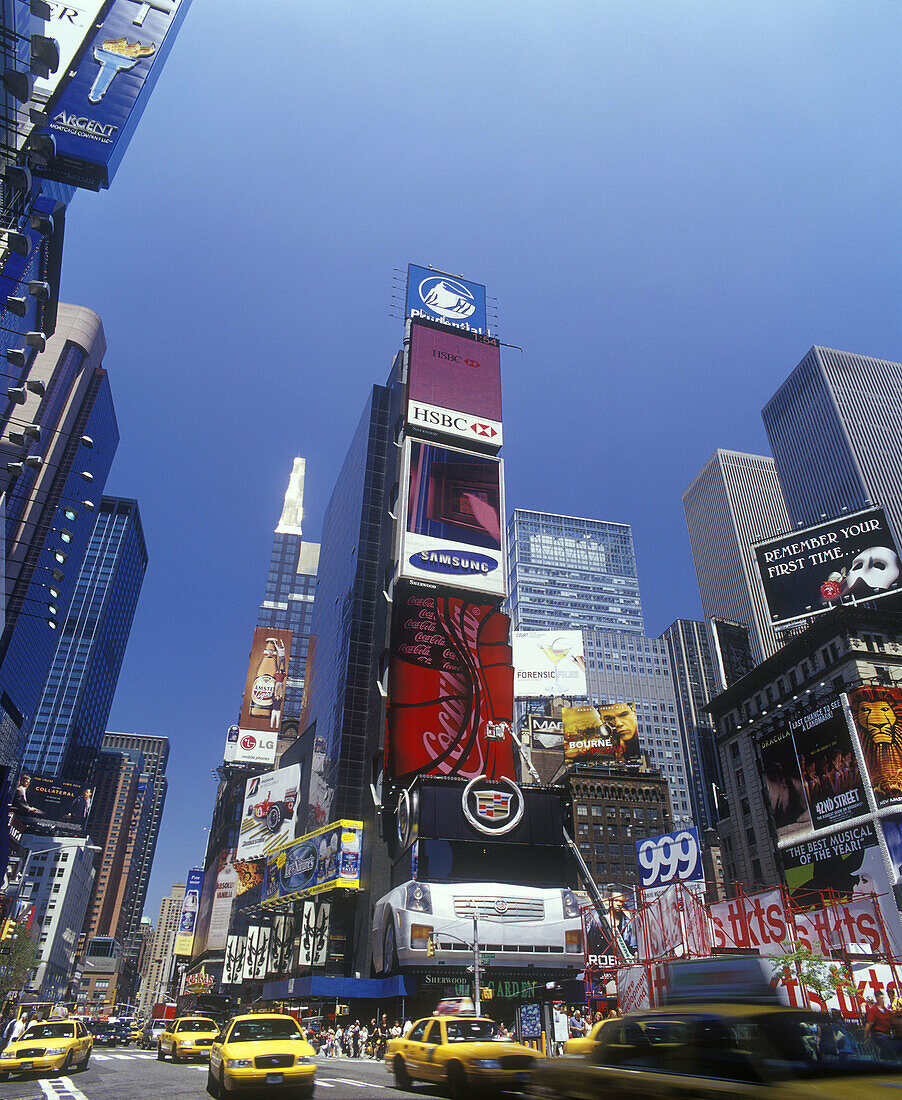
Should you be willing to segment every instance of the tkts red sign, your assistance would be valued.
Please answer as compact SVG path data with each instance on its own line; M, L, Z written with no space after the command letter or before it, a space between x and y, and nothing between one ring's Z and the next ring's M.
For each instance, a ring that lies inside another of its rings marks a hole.
M494 732L512 722L513 701L512 653L509 643L509 619L493 607L458 597L443 596L417 589L395 594L386 743L386 769L389 776L406 781L416 776L435 775L508 777L515 780L513 744L509 735L499 739Z

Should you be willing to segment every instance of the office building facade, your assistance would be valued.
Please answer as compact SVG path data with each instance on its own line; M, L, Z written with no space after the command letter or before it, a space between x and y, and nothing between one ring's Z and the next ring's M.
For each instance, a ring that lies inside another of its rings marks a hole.
M138 1003L138 1016L148 1019L154 1004L167 999L174 958L174 946L185 895L185 884L173 884L170 893L162 898L156 924L146 959L146 969L143 975ZM144 934L138 929L139 938Z
M758 663L781 645L770 621L756 564L751 548L754 543L786 532L791 526L772 458L718 449L683 493L683 503L703 613L706 622L713 618L735 622L748 628L753 657Z
M791 526L806 526L876 505L883 506L898 544L902 529L902 364L828 348L813 346L762 411Z
M515 509L508 523L508 609L514 630L588 628L643 635L644 629L635 556L630 525L520 509Z
M101 745L147 564L147 553L137 502L104 496L98 506L94 528L78 574L73 595L25 745L24 765L31 772L62 777L77 782L87 782Z

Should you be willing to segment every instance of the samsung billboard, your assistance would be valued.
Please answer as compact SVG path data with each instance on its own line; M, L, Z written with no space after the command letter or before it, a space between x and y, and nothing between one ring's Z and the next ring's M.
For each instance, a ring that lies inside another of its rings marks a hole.
M404 445L402 521L399 525L400 543L398 554L401 576L501 596L505 594L502 517L503 513L501 460L416 440L407 439Z
M433 437L442 435L454 437L469 444L497 451L502 443L500 349L497 339L472 334L423 321L414 321L411 326L408 366L408 395L407 418L409 429Z
M410 264L408 268L406 307L406 317L425 319L479 334L487 334L485 286L450 274Z
M882 508L874 508L786 534L756 545L754 551L771 622L780 627L808 619L838 607L867 603L897 596L902 589L899 553Z

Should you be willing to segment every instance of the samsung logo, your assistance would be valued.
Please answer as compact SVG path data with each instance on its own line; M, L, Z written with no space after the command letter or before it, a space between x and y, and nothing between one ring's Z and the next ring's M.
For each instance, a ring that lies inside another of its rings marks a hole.
M463 575L481 574L486 575L498 567L498 561L479 554L464 554L445 551L421 551L411 556L409 560L411 565L424 570L448 574Z

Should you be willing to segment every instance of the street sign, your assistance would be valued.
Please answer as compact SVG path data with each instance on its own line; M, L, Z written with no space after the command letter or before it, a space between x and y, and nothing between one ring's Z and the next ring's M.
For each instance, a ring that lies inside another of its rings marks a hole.
M496 953L480 952L480 960L483 961L492 960L496 958Z

